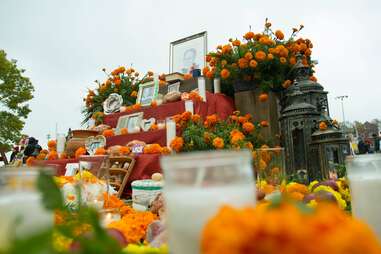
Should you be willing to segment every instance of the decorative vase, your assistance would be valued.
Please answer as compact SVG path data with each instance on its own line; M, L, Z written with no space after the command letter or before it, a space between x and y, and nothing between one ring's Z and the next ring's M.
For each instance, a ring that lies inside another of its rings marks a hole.
M261 134L265 140L272 140L275 144L279 144L279 135L280 131L279 122L279 113L280 109L279 104L279 93L271 91L267 92L268 94L268 99L265 101L260 101L259 96L262 92L260 88L255 83L248 81L237 81L233 83L233 85L235 91L234 96L235 105L236 109L240 111L243 115L248 113L252 115L255 121L261 122L264 121L268 122L268 126L261 129Z
M99 132L94 130L72 130L69 135L68 141L66 142L66 146L65 150L66 154L70 157L74 157L75 155L75 151L80 147L85 147L85 142L87 137L94 136L98 135Z

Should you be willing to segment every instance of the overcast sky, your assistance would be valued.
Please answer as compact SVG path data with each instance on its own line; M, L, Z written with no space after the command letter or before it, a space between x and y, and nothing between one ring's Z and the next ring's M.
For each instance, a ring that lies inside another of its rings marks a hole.
M329 93L331 116L341 121L342 117L340 102L333 98L339 95L348 95L349 99L345 103L346 120L369 120L381 117L380 61L381 29L381 1L335 1L331 0L307 1L254 1L217 1L195 0L191 1L123 0L0 0L0 49L4 49L10 58L17 59L19 66L27 70L25 75L31 78L36 91L30 104L32 112L26 122L24 132L39 139L41 143L45 143L47 134L54 134L57 122L59 132L67 132L68 128L79 128L82 117L83 98L88 88L93 88L95 79L103 80L104 76L101 70L104 67L110 70L121 65L129 66L132 62L135 68L141 72L152 70L158 73L169 71L169 42L203 31L208 31L208 49L212 50L217 45L225 42L229 37L240 38L252 26L253 31L261 31L265 18L269 16L274 28L284 30L288 36L291 28L303 24L305 28L300 35L311 39L314 45L312 57L320 62L316 69L316 77Z

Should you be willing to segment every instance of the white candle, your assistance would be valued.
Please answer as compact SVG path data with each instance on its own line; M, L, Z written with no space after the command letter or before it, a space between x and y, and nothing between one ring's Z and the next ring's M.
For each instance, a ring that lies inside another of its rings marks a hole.
M192 112L190 113L194 114L194 110L193 101L191 100L186 100L185 103L185 111L188 112Z
M214 93L221 93L221 87L220 78L215 78L214 81Z
M352 209L353 215L365 221L375 232L381 241L381 205L380 201L381 191L381 155L362 155L349 162L347 160L348 177L350 182L350 186L352 199Z
M198 88L199 94L203 99L203 101L206 101L206 92L205 79L202 75L201 77L198 77Z
M194 188L174 189L166 190L164 194L167 206L168 216L168 233L169 245L172 253L192 254L200 252L200 242L203 228L209 219L217 213L222 204L227 204L239 207L247 205L254 205L255 201L255 183L232 186L226 186L203 188Z
M37 192L31 191L25 191L21 192L14 192L4 193L0 198L0 250L4 249L9 243L11 235L12 236L11 232L15 232L16 237L23 237L43 230L53 226L54 217L52 213L46 210L42 205L40 196ZM16 228L14 222L19 217L22 219Z
M160 129L164 129L166 125L165 120L158 120L157 125L159 130Z
M169 118L166 121L166 131L167 143L167 147L170 147L170 145L172 141L176 136L176 122Z
M64 134L57 134L57 152L58 154L62 154L64 152L65 148L66 138Z

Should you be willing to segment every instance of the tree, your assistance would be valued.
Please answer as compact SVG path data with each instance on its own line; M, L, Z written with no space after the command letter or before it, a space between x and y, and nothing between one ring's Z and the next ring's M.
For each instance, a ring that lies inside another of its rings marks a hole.
M27 102L33 98L32 92L34 91L33 85L28 78L23 76L25 70L17 67L16 60L8 60L4 51L0 49L0 149L5 150L9 149L12 144L19 141L24 124L24 118L25 120L31 111Z

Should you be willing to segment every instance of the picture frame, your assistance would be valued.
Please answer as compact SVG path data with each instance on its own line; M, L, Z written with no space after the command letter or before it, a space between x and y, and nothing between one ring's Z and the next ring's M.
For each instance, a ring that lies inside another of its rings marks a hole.
M174 92L180 92L180 82L175 82L177 83L169 84L167 87L167 93Z
M141 84L139 87L138 95L137 98L136 103L141 105L142 106L150 106L152 101L156 98L158 94L159 86L157 82L152 81Z
M151 118L149 119L145 119L141 121L141 129L146 132L147 131L149 131L152 125L155 124L156 121L155 118Z
M91 156L95 155L96 150L99 148L105 147L106 145L106 138L102 135L96 135L98 136L93 136L87 137L85 143L85 147L87 151Z
M169 73L178 72L183 74L189 73L194 69L202 69L206 66L206 62L205 57L207 53L207 32L205 31L200 33L196 34L174 41L170 43L170 53L169 60L170 64L169 69Z
M136 133L138 128L140 129L141 122L143 119L143 112L139 112L127 115L126 115L119 117L116 128L117 135L118 134L120 133L120 129L125 128L127 128L129 134L130 133Z

